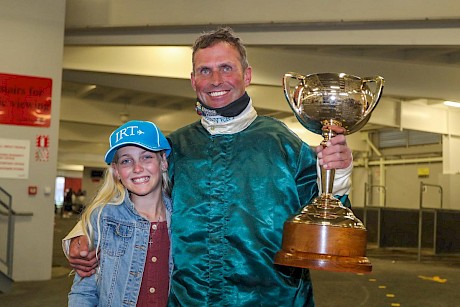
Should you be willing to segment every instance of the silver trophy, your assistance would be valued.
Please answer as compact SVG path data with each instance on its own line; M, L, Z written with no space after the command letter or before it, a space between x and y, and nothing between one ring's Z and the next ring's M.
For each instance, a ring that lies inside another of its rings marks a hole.
M372 265L365 255L367 242L367 232L362 222L332 194L335 170L325 170L321 167L321 195L316 198L309 204L303 207L301 211L286 221L284 225L282 248L275 256L275 263L282 265L332 271L355 272L366 273L372 271ZM323 136L322 146L326 146L327 141L337 134L330 129L324 128L331 125L340 126L345 129L345 134L350 134L359 130L367 123L381 96L385 79L379 76L362 78L342 73L324 73L305 75L291 72L284 74L283 85L285 96L300 123L307 129L312 132Z

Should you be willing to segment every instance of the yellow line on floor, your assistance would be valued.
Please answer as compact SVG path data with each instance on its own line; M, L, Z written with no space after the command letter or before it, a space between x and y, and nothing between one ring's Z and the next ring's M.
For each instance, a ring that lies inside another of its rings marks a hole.
M440 283L446 283L447 281L447 279L443 279L439 277L441 276L436 276L430 277L421 275L417 276L421 279L426 280L428 280Z

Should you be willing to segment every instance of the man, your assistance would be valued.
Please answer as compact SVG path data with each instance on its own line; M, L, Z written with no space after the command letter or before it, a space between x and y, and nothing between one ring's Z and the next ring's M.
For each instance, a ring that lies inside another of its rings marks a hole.
M173 189L172 243L174 263L169 302L170 306L314 306L312 288L308 270L273 265L274 254L281 248L283 224L285 220L318 195L317 176L317 158L312 150L281 122L273 118L258 116L245 89L251 83L252 70L247 61L245 47L229 28L222 28L205 34L198 38L193 47L193 71L191 75L191 83L197 95L197 111L202 117L200 121L180 129L169 136L173 149L169 160ZM343 135L338 135L329 141L328 147L317 146L318 161L325 168L337 169L335 187L342 189L339 193L346 202L352 165L351 152ZM86 262L78 257L79 249L76 243L70 252L70 262L79 273L84 274ZM344 133L339 127L332 127L337 133ZM97 265L93 260L90 265Z

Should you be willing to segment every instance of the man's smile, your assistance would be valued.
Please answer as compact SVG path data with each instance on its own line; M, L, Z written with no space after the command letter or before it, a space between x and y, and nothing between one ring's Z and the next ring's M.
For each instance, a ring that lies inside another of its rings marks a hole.
M215 97L222 96L228 93L230 91L219 91L215 92L209 92L209 94L211 97Z

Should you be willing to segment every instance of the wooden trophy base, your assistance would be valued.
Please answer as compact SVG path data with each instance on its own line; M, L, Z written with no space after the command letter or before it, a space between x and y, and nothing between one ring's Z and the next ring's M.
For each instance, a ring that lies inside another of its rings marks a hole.
M326 225L304 223L293 220L287 220L284 225L282 248L275 256L275 264L289 266L331 271L343 272L368 273L372 272L372 265L365 255L366 247L366 236L367 232L365 228L355 228Z

